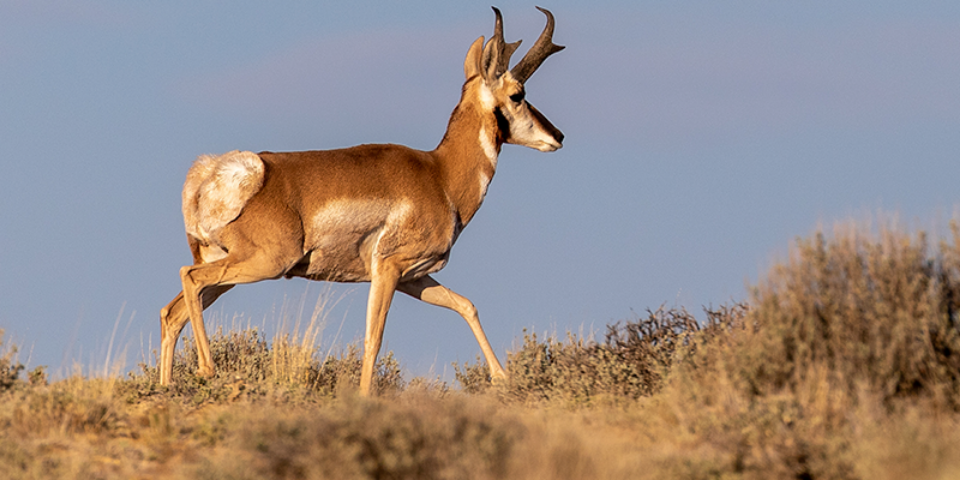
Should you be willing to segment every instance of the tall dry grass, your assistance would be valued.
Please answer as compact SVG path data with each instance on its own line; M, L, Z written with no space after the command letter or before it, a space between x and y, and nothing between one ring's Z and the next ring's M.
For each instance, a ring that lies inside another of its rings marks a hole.
M492 384L482 361L454 366L459 390L439 381L403 380L397 360L387 354L378 366L379 399L357 398L359 348L349 345L335 352L317 349L317 328L265 338L255 329L217 330L211 344L219 374L211 380L194 377L196 355L189 339L177 353L174 388L159 388L154 366L124 377L88 379L77 375L49 384L41 374L24 375L9 348L0 357L0 478L512 478L857 479L960 478L960 234L957 225L940 241L883 221L879 226L844 224L796 241L788 256L752 287L749 299L707 311L700 322L684 308L660 308L610 326L600 340L573 334L543 337L529 332L508 356L509 381Z

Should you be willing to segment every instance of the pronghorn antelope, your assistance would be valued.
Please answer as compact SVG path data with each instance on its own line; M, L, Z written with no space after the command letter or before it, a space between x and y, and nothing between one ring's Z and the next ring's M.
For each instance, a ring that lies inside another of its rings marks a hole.
M508 70L510 58L521 42L505 43L500 10L493 8L496 16L494 36L484 44L482 35L469 47L464 64L465 82L443 139L434 151L421 151L398 145L364 145L336 150L279 153L234 151L220 156L200 156L188 171L182 195L185 226L194 264L180 268L182 291L161 312L160 384L170 384L175 346L188 318L195 333L199 375L213 376L214 367L201 312L234 285L284 277L343 282L370 282L360 386L360 395L369 395L387 313L395 291L456 311L467 321L481 348L494 380L507 377L484 333L473 303L440 284L429 275L445 267L453 244L480 207L496 169L501 146L507 142L547 152L559 149L564 135L525 99L524 83L550 55L564 48L553 43L554 17L549 11L539 8L548 20L538 40L518 64Z

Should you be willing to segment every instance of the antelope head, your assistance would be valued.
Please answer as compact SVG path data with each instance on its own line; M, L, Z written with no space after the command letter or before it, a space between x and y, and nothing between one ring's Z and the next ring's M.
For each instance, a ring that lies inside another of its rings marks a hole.
M504 143L526 146L545 152L554 151L562 147L563 133L526 100L524 84L539 67L547 57L565 48L552 43L555 20L552 13L545 9L536 7L547 16L547 23L539 38L523 58L513 68L508 70L511 57L522 41L506 43L503 34L503 25L501 12L493 6L496 18L494 35L484 45L484 37L477 38L468 52L464 67L468 87L474 77L479 83L479 101L482 111L496 118L497 134L497 148Z

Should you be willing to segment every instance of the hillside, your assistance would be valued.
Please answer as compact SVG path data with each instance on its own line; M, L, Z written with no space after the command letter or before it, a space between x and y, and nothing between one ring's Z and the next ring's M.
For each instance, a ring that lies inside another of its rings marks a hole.
M750 298L704 311L699 320L684 307L651 309L645 315L609 326L603 338L525 336L506 361L511 380L492 385L481 362L457 365L454 386L435 379L402 378L399 360L386 354L379 363L376 400L357 397L360 350L353 344L331 354L314 348L315 331L267 339L255 330L218 332L212 340L217 377L207 380L195 377L196 355L188 338L177 352L173 388L159 387L154 365L142 365L138 373L105 379L76 376L50 382L42 367L26 372L9 344L0 356L0 478L277 478L290 479L487 478L882 479L960 478L960 227L954 222L947 238L932 241L925 232L908 232L890 223L872 227L848 223L796 241L788 256L750 288Z

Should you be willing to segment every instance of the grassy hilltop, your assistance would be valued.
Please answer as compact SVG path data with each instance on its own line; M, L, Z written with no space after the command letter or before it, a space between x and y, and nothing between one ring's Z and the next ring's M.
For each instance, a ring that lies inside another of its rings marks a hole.
M481 362L456 366L457 386L424 378L403 379L397 359L388 354L379 362L376 400L356 397L360 356L354 344L333 355L317 352L311 334L264 339L256 330L220 332L211 341L219 376L208 381L192 376L197 360L189 338L177 353L173 388L158 387L156 368L147 365L124 378L92 379L76 376L50 383L41 367L25 373L9 345L0 354L0 478L9 478L462 479L623 479L668 478L697 479L935 479L960 478L960 227L953 223L950 237L938 241L894 227L869 228L848 224L796 241L788 257L752 287L749 299L706 311L700 322L684 308L651 310L643 317L609 326L602 339L526 336L507 360L510 381L492 385Z

